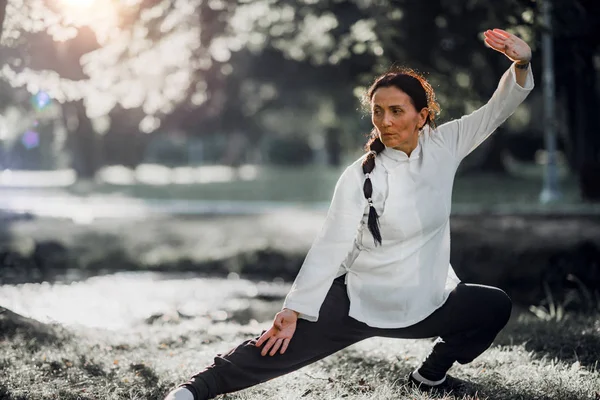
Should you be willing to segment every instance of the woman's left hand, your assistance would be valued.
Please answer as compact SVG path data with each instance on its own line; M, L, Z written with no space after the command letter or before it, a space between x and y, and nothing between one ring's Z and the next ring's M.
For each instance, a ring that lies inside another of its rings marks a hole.
M530 61L532 56L531 49L527 43L518 37L501 29L494 29L492 30L488 30L484 32L485 42L491 48L506 55L511 61L519 63L526 63Z

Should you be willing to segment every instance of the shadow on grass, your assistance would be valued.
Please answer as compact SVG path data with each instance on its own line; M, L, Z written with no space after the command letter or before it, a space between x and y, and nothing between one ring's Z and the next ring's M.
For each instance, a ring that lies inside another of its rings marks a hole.
M335 378L329 378L330 382L337 382L352 393L367 393L374 390L381 381L391 383L400 389L401 394L413 398L416 389L408 384L407 377L414 367L405 363L401 360L394 362L367 355L362 355L352 352L346 352L339 355L335 362L325 365L325 369L334 374ZM499 399L540 400L540 393L533 390L530 392L527 386L509 386L499 378L492 375L477 383L469 381L468 377L458 379L460 385L444 393L430 392L431 398L458 399ZM579 400L582 398L576 393L571 393L562 388L558 393L560 400ZM374 371L373 375L350 376L343 372L344 365L351 365L352 371ZM554 397L541 397L545 398L556 398Z
M599 318L586 315L569 314L567 319L560 321L546 321L524 313L511 321L495 340L495 344L502 345L514 345L523 344L526 350L534 353L536 357L556 359L566 363L573 363L578 361L584 367L594 367L600 358L600 329Z
M2 383L0 383L0 399L5 400L26 400L28 399L24 396L13 396L7 386L6 386Z
M336 378L331 381L338 381L341 385L346 386L349 392L360 392L364 393L374 389L377 384L376 380L391 382L400 389L402 393L410 396L416 390L407 384L407 377L414 367L405 363L400 360L395 363L366 355L362 356L351 352L340 353L336 362L325 366L325 369L335 374ZM477 383L471 382L467 379L458 379L460 385L445 393L431 393L435 398L439 395L446 399L445 395L457 399L471 398L535 400L540 399L539 394L527 393L522 387L518 388L509 387L498 381L489 381L485 383ZM353 370L368 371L376 371L376 378L360 376L350 380L346 374L337 374L336 371L342 364L351 365ZM373 382L368 381L372 378Z
M159 378L156 374L153 369L149 367L144 364L131 364L130 367L131 371L135 372L136 376L139 376L144 382L148 386L156 386L159 380Z
M88 376L93 377L106 377L109 375L104 371L104 367L101 364L87 358L86 355L81 355L79 360L79 364L83 370Z
M18 336L22 337L27 345L29 351L36 351L44 345L50 345L60 347L64 342L70 338L68 333L59 327L42 323L32 319L24 317L0 306L0 338L10 340Z

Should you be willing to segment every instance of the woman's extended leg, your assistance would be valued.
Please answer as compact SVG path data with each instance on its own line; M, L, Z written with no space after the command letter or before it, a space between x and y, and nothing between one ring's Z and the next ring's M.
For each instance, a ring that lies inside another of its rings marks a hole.
M340 278L335 280L321 308L319 320L315 323L299 319L295 333L286 352L272 356L261 356L261 349L255 346L258 337L244 342L226 354L217 356L212 365L192 377L184 386L194 393L195 400L209 399L221 394L240 390L291 372L334 353L350 345L373 335L373 328L348 316L349 302L344 282Z
M464 364L472 361L489 347L498 333L507 323L511 313L512 304L510 298L502 290L492 287L481 285L461 283L452 291L444 305L424 320L407 328L381 330L376 334L381 336L401 338L419 338L438 337L432 350L418 370L419 374L427 380L433 382L438 382L444 378L447 372L455 361Z

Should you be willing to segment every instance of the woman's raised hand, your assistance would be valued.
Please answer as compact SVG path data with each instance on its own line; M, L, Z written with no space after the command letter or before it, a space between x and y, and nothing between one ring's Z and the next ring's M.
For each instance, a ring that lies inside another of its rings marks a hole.
M489 47L506 55L511 61L519 63L526 63L530 61L532 55L531 50L528 44L517 36L500 29L494 29L492 30L488 30L484 32L485 42Z
M279 349L281 354L284 354L295 331L298 317L297 312L288 309L284 309L276 314L271 328L262 335L256 343L256 347L259 347L265 344L261 352L262 357L268 355L274 356Z

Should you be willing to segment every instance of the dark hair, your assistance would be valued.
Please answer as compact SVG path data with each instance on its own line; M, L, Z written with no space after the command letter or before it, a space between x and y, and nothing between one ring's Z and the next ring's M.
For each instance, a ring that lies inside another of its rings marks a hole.
M422 75L411 69L402 68L389 71L375 79L375 80L368 90L364 99L365 104L370 104L376 90L382 87L395 87L407 94L416 110L419 111L425 108L429 111L425 124L435 129L435 116L439 114L440 108L436 100L434 90L427 80ZM379 227L379 217L373 205L372 199L373 189L370 174L375 167L375 157L384 150L385 146L380 139L376 129L374 127L370 134L369 139L364 149L368 152L362 163L362 168L366 178L363 187L363 193L368 202L369 206L368 226L369 230L374 237L375 245L383 243Z

